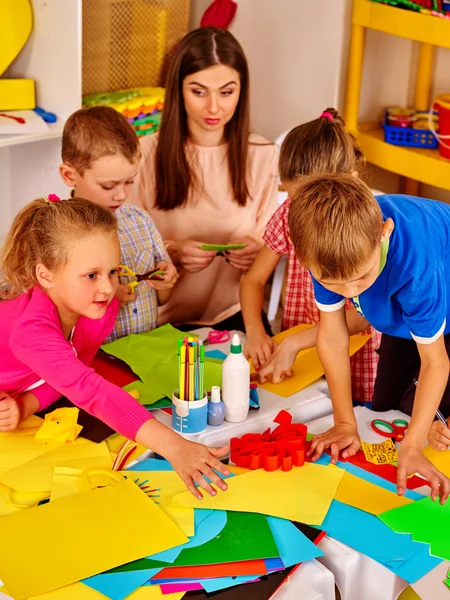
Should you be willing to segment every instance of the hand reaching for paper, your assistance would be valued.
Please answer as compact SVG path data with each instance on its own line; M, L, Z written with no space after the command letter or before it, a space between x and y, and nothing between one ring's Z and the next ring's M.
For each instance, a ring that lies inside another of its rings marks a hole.
M331 461L334 465L339 459L339 454L342 450L342 457L347 458L355 455L361 446L356 424L346 423L341 423L335 425L326 432L314 436L308 456L311 456L311 461L314 462L321 456L326 449L330 448L331 456Z

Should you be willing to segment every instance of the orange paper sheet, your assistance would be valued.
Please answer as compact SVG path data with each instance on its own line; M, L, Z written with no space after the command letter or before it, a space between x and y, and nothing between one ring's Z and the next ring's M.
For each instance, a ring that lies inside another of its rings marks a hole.
M434 450L427 445L424 450L424 454L434 465L438 469L448 477L450 477L450 449L442 452Z
M293 376L284 380L283 382L276 384L268 382L259 386L278 395L283 397L287 397L303 389L324 375L324 371L318 355L316 347L299 352L293 366ZM363 347L371 337L370 335L355 335L350 338L349 356L351 356ZM273 337L277 344L290 335L294 334L309 328L313 326L303 324L282 332Z

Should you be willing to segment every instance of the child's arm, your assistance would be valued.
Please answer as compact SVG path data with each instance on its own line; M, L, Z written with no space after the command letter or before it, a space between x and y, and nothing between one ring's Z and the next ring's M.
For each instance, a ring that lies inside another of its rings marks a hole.
M261 368L269 359L276 345L273 340L265 331L261 317L264 297L264 288L266 283L281 257L264 245L260 250L251 268L241 281L240 288L240 296L242 312L246 330L246 344L244 350L246 357L251 358L255 369Z
M318 324L305 330L291 335L278 344L268 364L259 372L258 376L259 382L264 383L270 376L273 383L278 383L292 375L292 367L297 355L300 351L316 346L317 340ZM366 319L359 315L353 305L346 312L346 321L350 336L365 331L370 325Z
M437 340L429 344L417 344L421 362L420 374L410 424L399 453L397 476L397 488L400 495L404 494L406 489L406 477L416 472L427 478L431 486L431 496L434 501L439 494L441 504L445 503L449 494L449 480L424 456L422 451L426 441L429 429L439 405L449 377L449 360L445 345L444 337L442 334Z
M334 420L334 426L326 432L314 437L309 454L313 461L317 460L327 448L331 449L332 462L336 463L338 459L340 450L344 450L343 457L353 456L360 448L360 442L357 430L357 426L352 404L350 363L349 354L349 335L345 315L345 307L332 312L321 312L317 335L317 348L326 376L333 408Z

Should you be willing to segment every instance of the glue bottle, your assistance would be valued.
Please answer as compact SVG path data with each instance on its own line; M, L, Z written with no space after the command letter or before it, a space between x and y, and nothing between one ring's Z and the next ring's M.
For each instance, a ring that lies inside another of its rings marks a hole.
M233 335L230 353L224 361L222 367L222 398L226 408L225 419L230 422L239 422L244 421L247 417L249 409L250 379L250 366L242 351L239 335L236 333Z
M208 404L208 425L215 426L219 426L223 424L225 416L225 406L221 400L220 393L220 386L213 386L211 389L211 398Z

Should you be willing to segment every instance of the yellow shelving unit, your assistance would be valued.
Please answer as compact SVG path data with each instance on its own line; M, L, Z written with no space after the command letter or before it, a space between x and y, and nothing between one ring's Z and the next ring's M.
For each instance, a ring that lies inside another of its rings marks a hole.
M450 20L425 15L365 0L353 0L352 23L347 85L345 111L345 118L348 128L355 136L368 161L382 168L419 182L450 190L450 161L441 158L437 150L432 150L395 146L384 142L384 131L380 124L360 124L358 121L364 52L365 32L367 28L420 42L420 50L415 92L414 105L417 110L429 110L433 54L434 46L450 48Z

